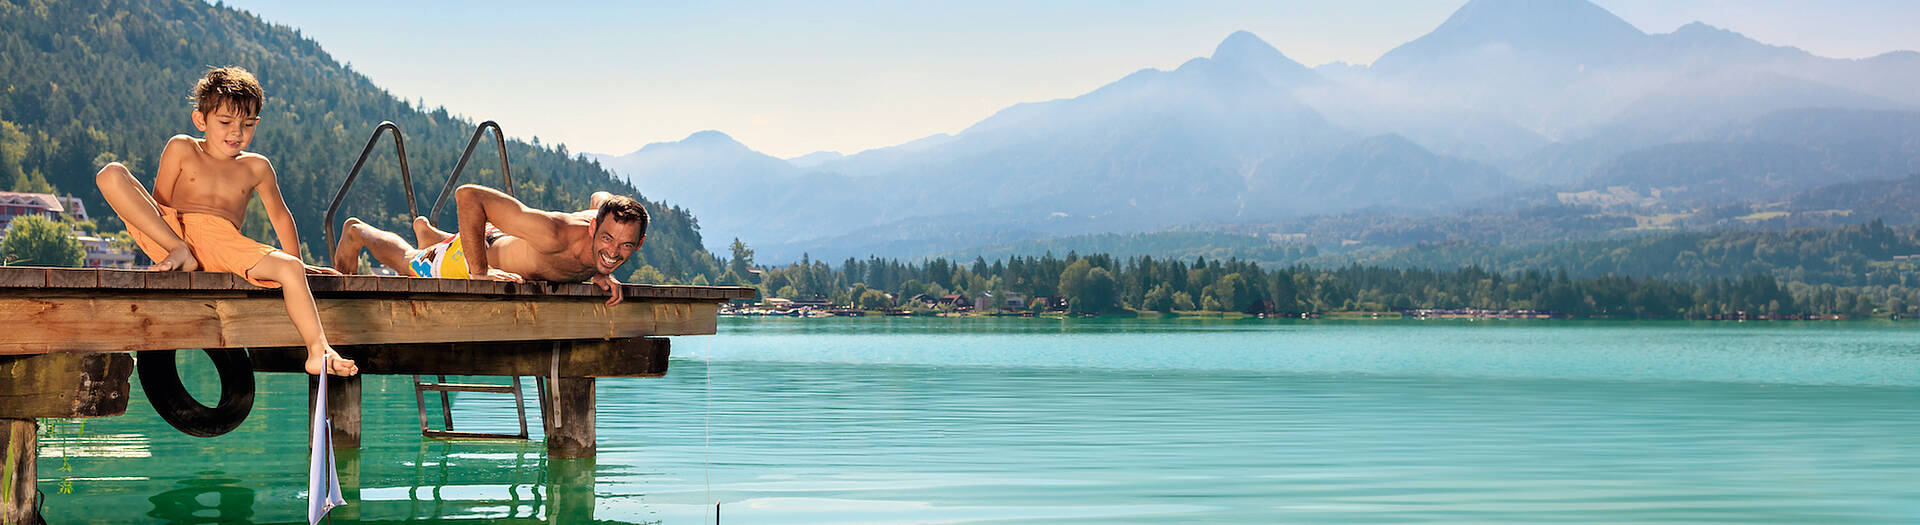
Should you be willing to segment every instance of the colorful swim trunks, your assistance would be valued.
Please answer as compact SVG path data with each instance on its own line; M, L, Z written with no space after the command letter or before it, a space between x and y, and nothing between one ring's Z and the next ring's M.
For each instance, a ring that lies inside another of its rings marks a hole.
M447 239L422 250L409 261L409 265L416 277L453 278L469 278L470 274L460 235L456 234ZM506 234L489 225L485 234L486 243L490 245Z

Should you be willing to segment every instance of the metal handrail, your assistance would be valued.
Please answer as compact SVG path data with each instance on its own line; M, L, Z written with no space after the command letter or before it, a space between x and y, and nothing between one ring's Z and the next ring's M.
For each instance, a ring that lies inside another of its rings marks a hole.
M336 193L325 215L323 229L326 235L327 252L329 259L337 248L338 228L335 217L344 197L359 173L379 138L382 131L390 131L394 141L401 174L411 217L418 216L417 206L415 199L405 152L403 135L398 125L390 121L382 121L373 131L358 159Z
M496 142L504 185L501 189L510 196L514 193L504 135L497 122L489 120L481 123L477 126L456 166L448 178L427 216L431 218L436 216L453 190L457 186L461 175L484 132L491 127Z

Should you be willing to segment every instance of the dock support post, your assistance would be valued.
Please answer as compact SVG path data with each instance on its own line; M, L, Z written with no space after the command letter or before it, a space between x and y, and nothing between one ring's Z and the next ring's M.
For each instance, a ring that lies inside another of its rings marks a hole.
M594 378L544 378L549 384L548 399L543 399L541 404L545 408L543 421L549 458L586 458L595 456L597 447L595 429L596 412Z
M0 523L13 524L17 523L32 524L44 523L37 509L37 424L35 419L0 419Z
M334 450L359 449L361 445L361 394L362 376L358 375L345 377L328 375L328 416L331 424L331 443ZM309 382L308 417L311 418L314 399L318 391L319 376L308 375Z
M0 356L0 420L0 523L44 523L38 513L37 481L38 419L119 416L126 411L130 386L129 379L134 368L132 355L122 353L53 353L27 356Z

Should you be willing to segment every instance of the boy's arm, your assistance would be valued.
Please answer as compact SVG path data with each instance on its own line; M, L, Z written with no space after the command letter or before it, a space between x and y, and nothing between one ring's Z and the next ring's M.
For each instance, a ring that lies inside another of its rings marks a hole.
M163 150L155 180L152 195L157 203L164 206L172 207L171 200L172 192L185 159L198 148L192 137L182 134L170 138Z
M250 164L258 180L255 190L258 194L267 216L279 240L282 250L298 258L301 256L295 223L278 187L275 173L270 163L263 157L259 157L257 162Z
M489 266L485 231L486 225L490 223L503 232L516 238L541 252L552 253L564 250L565 246L560 239L563 223L562 215L530 208L511 196L494 189L477 185L464 185L456 189L455 197L459 231L471 279L488 279L518 280L515 275L502 271L497 273Z

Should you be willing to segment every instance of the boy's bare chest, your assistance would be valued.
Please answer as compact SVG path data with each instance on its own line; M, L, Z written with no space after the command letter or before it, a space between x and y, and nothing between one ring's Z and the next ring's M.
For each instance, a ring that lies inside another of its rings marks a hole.
M243 216L245 207L252 196L252 191L255 186L253 175L246 167L238 164L222 165L206 162L190 161L182 163L179 173L174 182L171 205L180 210L215 213L237 221Z
M215 192L239 193L244 199L255 185L253 174L244 166L237 163L229 163L225 165L218 165L207 162L187 162L182 164L180 173L176 183L176 190L185 189L180 186L191 186Z

